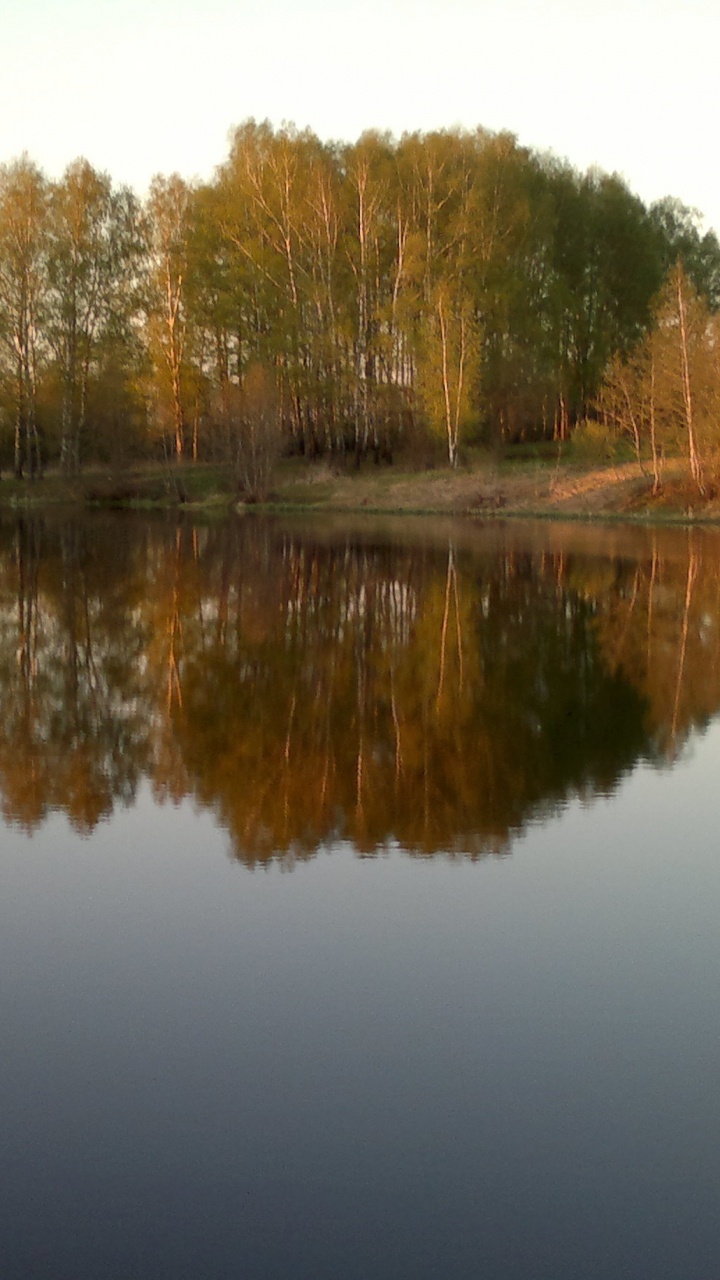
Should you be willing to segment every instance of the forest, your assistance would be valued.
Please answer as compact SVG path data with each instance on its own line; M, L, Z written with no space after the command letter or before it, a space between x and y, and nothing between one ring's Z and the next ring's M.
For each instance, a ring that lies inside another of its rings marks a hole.
M720 245L695 212L671 197L647 207L616 174L577 171L563 160L522 147L511 134L456 130L394 137L370 131L353 144L325 144L312 133L250 120L233 131L228 156L208 184L158 174L144 200L80 158L53 182L25 155L0 168L0 466L27 480L54 466L73 474L88 464L122 465L136 460L213 461L233 468L240 490L260 493L272 462L281 453L381 463L400 456L421 466L432 441L452 467L473 443L496 449L526 441L566 440L576 433L624 439L637 456L652 460L654 486L660 486L663 458L680 453L701 493L720 437L719 359Z

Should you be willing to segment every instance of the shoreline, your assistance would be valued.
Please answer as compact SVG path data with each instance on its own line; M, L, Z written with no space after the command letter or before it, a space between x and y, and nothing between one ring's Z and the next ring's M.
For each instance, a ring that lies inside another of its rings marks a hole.
M246 502L234 491L228 470L208 464L150 465L127 468L94 468L74 478L54 472L28 482L5 477L0 480L0 511L31 512L63 508L78 510L178 511L205 515L250 514L336 515L346 514L436 516L494 520L499 519L565 520L609 523L707 525L720 524L720 496L701 497L689 482L681 462L667 464L660 494L652 495L650 476L635 462L595 465L567 462L529 462L524 460L480 461L452 472L448 467L418 471L396 465L375 467L371 464L358 471L344 470L324 463L292 459L281 462L266 501Z

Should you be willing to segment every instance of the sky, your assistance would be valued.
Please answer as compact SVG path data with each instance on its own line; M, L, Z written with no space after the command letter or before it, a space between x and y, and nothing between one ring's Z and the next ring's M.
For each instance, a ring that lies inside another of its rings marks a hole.
M154 173L180 172L186 178L209 179L227 154L229 131L249 117L310 127L323 139L355 140L368 127L401 132L459 126L511 131L523 145L555 153L582 170L594 165L620 174L646 203L670 194L693 206L720 233L720 173L715 136L720 114L716 64L720 43L720 0L442 0L168 0L0 0L0 161L6 162L26 151L53 178L80 154L142 195Z

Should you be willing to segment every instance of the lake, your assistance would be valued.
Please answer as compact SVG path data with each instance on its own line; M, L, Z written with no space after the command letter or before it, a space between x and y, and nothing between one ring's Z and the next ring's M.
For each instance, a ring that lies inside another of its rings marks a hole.
M0 1121L0 1268L4 1280L226 1280L454 1280L480 1276L500 1280L706 1280L718 1271L720 1162L720 535L717 531L528 523L240 517L230 523L102 515L82 519L0 518Z

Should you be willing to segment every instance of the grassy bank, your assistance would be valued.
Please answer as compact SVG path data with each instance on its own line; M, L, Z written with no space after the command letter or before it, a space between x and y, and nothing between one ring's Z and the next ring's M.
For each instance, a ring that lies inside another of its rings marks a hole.
M635 461L600 466L539 458L496 460L480 455L456 471L440 467L423 471L369 464L358 470L298 459L284 460L278 467L267 502L254 509L454 514L481 517L520 515L595 518L720 520L720 501L716 495L703 500L688 482L682 464L667 466L661 493L653 496L650 476ZM222 513L244 507L226 467L186 464L179 466L146 466L119 470L92 469L73 479L53 471L34 481L18 481L5 475L0 480L0 508L39 509L45 507L143 509L183 508Z

